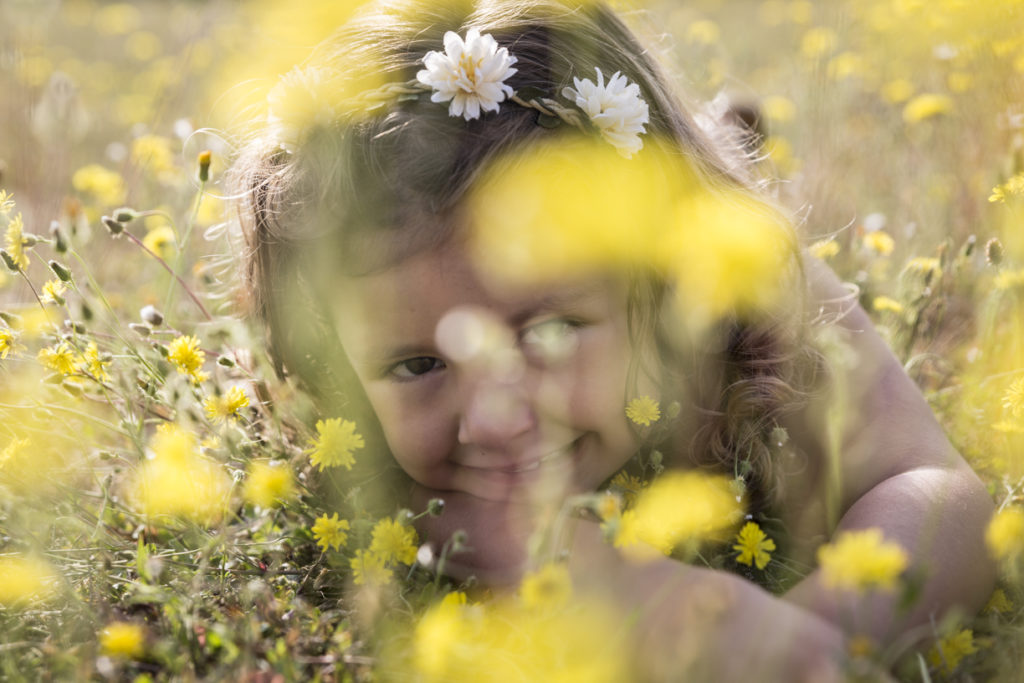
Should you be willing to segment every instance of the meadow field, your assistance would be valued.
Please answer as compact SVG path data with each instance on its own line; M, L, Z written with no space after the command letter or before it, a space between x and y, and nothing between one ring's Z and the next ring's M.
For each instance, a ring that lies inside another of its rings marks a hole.
M306 3L195 1L0 0L0 547L0 678L7 680L426 680L629 680L635 674L616 625L599 604L579 604L556 567L528 574L515 599L492 600L424 568L437 560L420 548L413 519L443 512L437 501L417 510L383 508L370 499L372 483L351 461L365 458L359 424L317 411L312 398L276 374L259 329L244 318L225 172L279 79L358 7L356 0L310 0ZM999 586L981 614L934 623L925 646L853 640L847 668L852 680L887 667L901 680L1024 681L1024 255L1024 3L1019 0L664 0L643 6L624 0L618 4L641 29L702 116L719 117L745 109L757 118L756 156L774 195L793 214L803 245L847 281L934 410L953 443L982 477L998 510L985 538L1000 571ZM639 482L622 479L610 487L618 505L644 495ZM786 577L802 570L774 555L755 570ZM890 581L914 600L911 576ZM733 528L721 562L737 564L732 544ZM607 523L624 511L597 509ZM742 263L726 275L742 279Z

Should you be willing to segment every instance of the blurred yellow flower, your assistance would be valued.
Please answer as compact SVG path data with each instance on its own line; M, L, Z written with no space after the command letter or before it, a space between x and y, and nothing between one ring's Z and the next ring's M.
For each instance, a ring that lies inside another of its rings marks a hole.
M789 98L780 95L766 97L761 101L760 105L762 113L768 120L778 123L784 123L792 121L796 115L796 106Z
M80 368L85 372L91 375L98 381L102 382L109 381L110 377L105 368L112 362L101 354L95 341L91 341L88 346L82 360Z
M708 20L698 20L690 24L686 32L686 37L689 42L702 45L712 45L719 41L720 35L720 30L718 26L714 21Z
M1013 609L1013 604L1009 599L1003 589L997 587L993 592L983 609L983 614L997 614L1006 613Z
M309 442L310 448L307 452L310 456L311 463L321 470L327 467L344 467L350 470L355 462L353 451L363 448L365 444L363 437L356 430L356 423L338 418L332 418L327 420L318 420L316 424L317 436Z
M736 536L736 543L732 548L739 553L735 561L749 566L753 565L762 571L771 559L770 552L776 550L776 545L755 522L747 522Z
M827 260L835 256L840 252L841 246L836 240L831 238L818 241L811 245L808 249L812 256L821 260Z
M659 420L661 415L659 402L648 396L642 396L631 399L625 408L626 415L633 423L643 426L647 426Z
M79 169L72 175L72 185L78 192L92 196L101 206L113 206L123 203L125 194L123 180L120 174L97 164L90 164Z
M60 342L56 347L46 347L40 350L37 355L37 359L46 367L64 375L69 375L75 372L76 368L76 362L75 353L71 346L66 342Z
M596 513L602 521L607 521L618 517L621 513L622 507L620 497L610 491L606 491L599 496L595 509Z
M151 173L161 182L168 183L176 180L177 172L175 165L175 155L171 148L171 142L168 138L150 134L141 136L132 141L130 157L133 163Z
M731 536L732 530L741 519L743 510L726 477L709 475L694 471L686 472L668 472L660 476L640 494L634 509L623 513L614 544L639 560L653 557L650 546L666 556L680 548L690 553L705 541L723 541Z
M201 371L205 360L205 353L200 347L199 339L194 336L181 336L172 341L168 346L168 358L180 373L189 376L194 384L200 384L208 378L207 374Z
M904 107L902 115L905 122L909 124L914 124L932 118L952 112L954 105L953 100L947 95L932 93L923 93L910 100Z
M355 554L350 560L350 567L353 573L353 580L356 585L381 585L390 581L393 577L393 571L385 566L384 559L367 550L357 550Z
M376 523L373 529L371 544L369 550L386 564L394 562L410 565L415 562L418 545L418 539L415 529L390 518L383 518Z
M947 676L952 674L966 656L976 653L977 649L971 629L963 629L943 638L930 649L928 659L931 666L944 672Z
M1002 402L1003 407L1016 418L1024 418L1024 376L1021 376L1012 382L1004 395Z
M907 101L913 94L915 89L913 84L908 79L895 79L884 84L880 90L883 99L892 104L898 104Z
M143 239L143 244L146 248L165 261L170 257L175 244L175 234L173 229L167 225L163 225L147 232Z
M205 398L203 403L204 411L208 419L214 423L219 423L229 418L237 417L238 412L241 408L249 406L249 400L244 390L237 385L230 388L225 394L220 396L212 395Z
M572 584L568 569L564 563L548 563L536 571L528 572L523 578L520 585L519 592L523 604L529 609L544 610L558 609L566 606L572 595Z
M347 520L339 519L337 513L333 513L330 518L325 514L317 518L312 528L312 532L319 546L325 551L332 549L336 550L340 547L346 545L350 526Z
M66 291L67 287L64 283L57 279L52 279L43 284L41 300L44 304L51 303L63 305L65 302L63 295Z
M26 269L29 264L28 256L25 250L25 240L23 232L23 220L20 213L10 220L7 226L5 236L5 245L8 253L15 264L22 270Z
M6 359L9 353L17 353L25 348L17 344L17 335L14 330L7 327L0 327L0 360Z
M1004 270L999 272L994 279L993 284L997 290L1001 290L1024 289L1024 268L1017 270Z
M243 498L252 505L268 508L278 505L291 499L295 494L295 483L291 469L284 463L273 463L261 460L250 462L243 490Z
M904 313L904 307L900 302L888 296L881 295L874 298L872 304L873 310L880 312L890 312L898 315Z
M992 193L988 199L989 202L997 202L1004 203L1007 197L1017 195L1024 195L1024 172L1020 172L1010 177L1005 183L998 185L992 189Z
M927 281L933 280L939 278L942 273L942 269L939 259L934 257L916 257L909 260L904 267L903 273L919 275Z
M818 59L831 53L835 48L838 37L835 31L827 27L815 27L807 31L804 35L801 40L800 50L802 55L809 59Z
M909 563L909 555L899 544L885 540L880 529L871 528L862 530L841 532L832 543L822 546L818 551L823 583L828 587L856 590L865 590L876 588L891 590Z
M32 602L44 600L54 595L57 589L58 576L49 563L37 557L16 554L0 556L0 605L7 607L20 607Z
M137 659L145 653L145 631L141 625L127 622L112 622L101 631L99 640L101 652L108 656L123 659Z
M609 488L613 491L620 492L624 499L625 507L629 508L633 507L638 497L645 487L645 483L637 476L621 471L615 475L609 484Z
M154 520L164 517L176 517L207 525L217 523L223 515L231 488L231 480L220 464L200 454L193 434L175 424L162 424L149 444L153 455L141 464L130 481L128 495L134 507L147 517Z
M895 241L889 234L882 230L872 230L864 233L862 240L863 245L868 249L886 257L893 252L895 245Z
M1015 561L1024 552L1024 509L1014 506L1004 508L995 514L988 524L985 535L986 544L993 558L1000 561Z

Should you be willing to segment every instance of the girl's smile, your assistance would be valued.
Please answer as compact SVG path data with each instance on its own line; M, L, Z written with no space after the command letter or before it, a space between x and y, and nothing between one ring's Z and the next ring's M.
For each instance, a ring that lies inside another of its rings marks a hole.
M461 491L498 501L544 491L594 490L635 453L639 442L624 413L632 350L627 322L625 285L605 277L494 290L479 278L460 241L453 239L440 247L416 254L370 275L345 277L336 311L341 342L377 415L394 458L413 479L433 489Z

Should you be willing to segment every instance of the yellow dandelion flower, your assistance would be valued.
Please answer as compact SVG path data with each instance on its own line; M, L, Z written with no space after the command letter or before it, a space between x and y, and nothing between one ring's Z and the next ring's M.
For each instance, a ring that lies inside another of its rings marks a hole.
M76 360L74 351L70 345L66 342L62 342L55 347L51 348L44 348L39 351L36 358L46 367L64 375L70 375L76 371Z
M168 346L168 358L180 373L189 376L194 384L199 384L207 379L208 375L200 370L205 361L205 352L199 347L200 343L197 337L188 335L179 337L171 342Z
M120 659L136 659L142 656L145 650L145 633L142 625L126 622L112 622L101 631L99 642L102 653L108 656Z
M164 225L148 231L142 240L143 244L147 249L166 261L170 256L175 243L175 234L173 230L170 226Z
M249 466L247 475L243 489L243 498L252 505L269 508L287 501L295 496L295 484L292 471L286 464L261 461L252 461Z
M50 565L40 558L22 555L9 555L0 558L0 605L11 607L19 607L29 603L45 600L57 591L58 576Z
M880 93L883 99L892 104L898 104L907 101L914 94L915 88L913 84L909 80L901 78L886 82L880 89Z
M43 284L41 300L44 303L51 303L62 305L66 302L63 295L66 291L67 287L64 283L57 279L52 279Z
M992 555L996 560L1011 561L1019 557L1024 549L1024 509L1017 507L1006 507L995 514L987 526L985 537L986 543Z
M922 93L909 101L904 107L902 115L904 121L908 124L913 124L942 115L949 114L954 108L953 100L947 95L932 93Z
M755 566L762 571L771 559L770 552L775 550L776 546L773 540L768 537L755 522L747 522L737 535L733 549L739 553L736 559L738 563Z
M5 235L5 241L6 249L15 264L22 270L27 269L29 262L25 249L25 240L23 232L23 219L19 212L8 224Z
M894 240L889 234L882 230L873 230L865 233L862 239L863 246L868 249L883 256L887 256L893 252L895 244Z
M519 590L521 600L527 608L539 610L557 609L566 605L570 600L572 593L572 584L568 569L564 563L550 563L545 565L537 571L529 572L522 579Z
M831 543L819 548L818 557L824 584L830 587L857 590L864 590L876 587L885 590L894 588L897 580L909 564L909 555L899 544L885 540L880 529L869 529L843 532Z
M988 198L989 203L1004 203L1006 198L1005 192L1002 186L998 185L991 190L991 194Z
M97 344L94 341L89 344L83 357L83 361L80 367L85 372L91 375L97 380L101 382L108 381L110 377L105 368L112 362L108 359L103 357L98 348Z
M384 560L372 552L365 550L358 550L355 555L350 561L350 567L353 573L353 580L356 585L381 585L390 581L393 576L393 571L385 566Z
M624 472L620 472L613 477L609 484L609 488L614 491L621 493L624 499L625 507L629 508L633 507L638 497L645 487L644 483L639 477Z
M882 312L890 312L898 315L904 313L904 308L902 304L896 300L884 295L876 296L872 303L872 307L875 311Z
M952 674L964 658L978 651L974 639L972 629L962 629L955 633L943 638L930 649L928 659L932 667L942 670L947 675Z
M329 549L337 550L341 547L346 545L350 526L347 520L339 519L337 513L333 513L330 518L325 514L317 518L312 528L312 532L318 544L325 552Z
M811 245L808 250L814 257L820 260L827 260L837 255L841 249L841 245L835 240L830 238L825 240L821 240Z
M838 37L835 31L826 27L816 27L807 31L802 38L800 50L803 55L809 59L816 59L821 58L830 53L834 50Z
M796 107L792 100L784 96L778 95L766 97L761 101L761 111L766 118L771 121L781 123L785 123L793 120L796 115Z
M5 327L0 327L0 359L6 359L9 353L16 353L21 350L24 350L23 347L17 344L17 334L9 328Z
M904 267L904 273L919 275L927 279L933 278L936 279L941 276L942 270L939 259L934 257L916 257L909 260Z
M318 420L316 424L317 436L309 442L311 448L307 451L310 455L310 459L312 464L322 470L326 467L335 467L342 466L350 470L355 462L353 451L364 447L365 443L362 436L356 430L356 423L338 418L332 418L327 420Z
M1013 609L1013 605L1002 588L997 588L993 593L983 609L983 613L988 614L1000 614L1009 612Z
M1024 195L1024 172L1013 175L1004 183L993 188L991 196L988 198L989 202L995 202L1004 203L1008 197L1016 195Z
M1016 418L1024 418L1024 376L1021 376L1011 383L1003 397L1002 402L1003 407Z
M719 41L720 35L720 31L719 27L715 22L708 20L699 20L691 23L687 30L686 35L688 42L701 45L712 45Z
M162 136L152 135L143 135L132 141L130 157L133 163L151 172L162 182L172 180L175 174L175 155L171 147L171 140Z
M203 403L204 410L209 420L214 423L219 423L229 418L237 417L237 413L240 409L249 405L248 397L242 388L238 386L233 386L222 396L208 396Z
M661 415L659 402L648 396L642 396L630 400L626 408L626 414L629 419L638 425L647 426L659 420Z
M72 185L76 191L90 195L100 204L106 206L113 206L123 203L125 194L124 183L120 174L97 164L91 164L76 170L72 177Z
M0 214L6 215L15 208L15 203L12 194L8 193L4 190L0 190Z
M418 540L416 532L412 527L402 524L390 518L384 518L377 522L372 532L370 551L378 557L385 563L398 562L403 564L410 565L415 561L418 544Z

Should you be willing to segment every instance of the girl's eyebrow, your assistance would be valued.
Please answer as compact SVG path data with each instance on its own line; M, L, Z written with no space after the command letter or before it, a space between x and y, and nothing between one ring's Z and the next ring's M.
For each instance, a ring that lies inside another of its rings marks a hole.
M574 286L563 287L553 292L545 294L538 299L529 302L510 315L507 320L514 327L521 326L540 313L564 311L573 309L601 296L604 292L603 286L599 283L587 283Z

